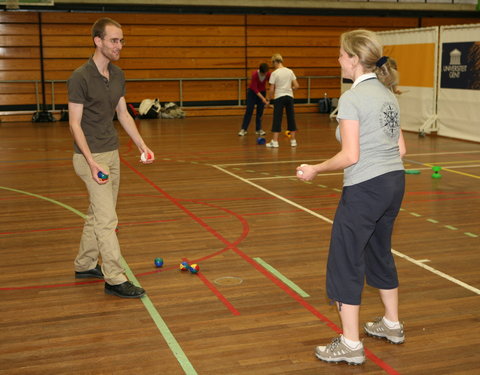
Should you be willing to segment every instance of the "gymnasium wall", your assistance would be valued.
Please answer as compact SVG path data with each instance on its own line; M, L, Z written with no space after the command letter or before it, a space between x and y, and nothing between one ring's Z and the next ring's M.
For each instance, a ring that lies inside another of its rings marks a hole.
M184 81L182 85L184 106L236 105L238 101L238 78L246 78L262 62L268 62L271 55L278 52L284 56L286 66L292 68L298 76L328 76L332 78L316 78L311 80L311 98L313 102L327 93L332 98L340 95L340 71L337 60L339 35L344 31L357 28L368 28L376 31L414 28L430 20L413 17L381 17L227 14L77 13L57 12L0 12L0 82L0 111L36 109L35 83L22 81L41 80L42 61L45 81L45 99L48 106L52 105L52 87L49 80L66 80L74 69L84 63L93 52L93 43L90 36L90 27L97 18L105 16L113 18L122 24L126 43L118 64L125 72L127 79L140 79L206 78L201 81ZM165 81L137 81L127 83L127 102L138 103L145 98L158 98L162 102L170 101L179 102L180 88L177 80ZM57 109L67 104L66 83L58 83L53 87ZM307 99L307 79L299 78L300 88L295 99L305 103ZM478 22L478 18L468 20L461 18L458 23ZM241 97L245 96L245 80L240 89ZM41 99L41 84L37 88ZM217 80L222 78L231 78L234 80Z

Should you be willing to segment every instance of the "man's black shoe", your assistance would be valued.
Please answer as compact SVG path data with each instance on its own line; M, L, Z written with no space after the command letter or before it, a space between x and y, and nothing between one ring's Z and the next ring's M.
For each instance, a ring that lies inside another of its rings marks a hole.
M75 278L97 278L102 279L105 277L104 276L101 270L101 267L98 263L95 268L90 270L79 272L75 272Z
M105 282L105 293L116 296L124 298L139 298L145 295L145 290L132 284L129 280L123 283L116 285L111 285Z

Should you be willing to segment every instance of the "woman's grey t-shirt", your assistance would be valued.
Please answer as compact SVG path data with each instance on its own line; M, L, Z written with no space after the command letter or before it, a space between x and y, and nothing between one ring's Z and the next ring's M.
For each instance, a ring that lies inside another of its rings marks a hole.
M337 120L352 120L359 121L359 129L360 155L357 163L344 169L344 186L354 185L392 171L403 170L403 163L400 156L398 143L400 132L400 114L398 102L393 93L389 90L375 77L371 77L364 80L344 93L339 99ZM337 127L336 134L337 139L341 142L339 127Z

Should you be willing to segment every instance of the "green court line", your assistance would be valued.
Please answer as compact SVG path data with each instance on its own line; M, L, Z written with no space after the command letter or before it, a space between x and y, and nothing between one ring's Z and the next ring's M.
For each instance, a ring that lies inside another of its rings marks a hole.
M197 373L193 366L186 356L179 344L165 322L156 309L149 297L146 294L141 300L163 337L179 363L185 372L186 375L197 375ZM142 287L126 262L122 256L122 262L126 272L127 277L136 285Z
M477 238L479 236L470 232L465 232L464 234L468 236L473 238Z
M293 282L278 271L270 265L261 259L262 258L256 257L258 258L253 258L255 261L261 265L293 290L303 297L309 297L311 296Z
M84 219L86 218L86 215L72 207L63 203L47 197L32 193L12 188L5 187L0 185L0 189L6 190L26 195L38 198L44 200L45 200L60 206L78 215Z
M410 212L411 215L416 217L420 217L423 216L419 214L414 212Z
M173 335L148 296L143 296L141 300L152 319L179 363L185 372L186 375L197 375L197 373L183 351ZM85 219L86 215L70 206L56 200L36 194L16 189L0 186L0 189L6 190L42 199L60 206L76 214ZM140 287L141 286L125 259L122 256L121 260L127 276L134 284Z
M427 219L427 221L432 223L437 224L440 222L434 219Z

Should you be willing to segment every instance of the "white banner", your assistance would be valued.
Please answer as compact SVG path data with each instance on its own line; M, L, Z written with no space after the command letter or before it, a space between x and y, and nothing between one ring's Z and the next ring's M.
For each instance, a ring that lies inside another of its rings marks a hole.
M440 49L438 87L439 87L437 107L438 121L438 135L480 142L480 118L479 114L480 98L480 24L466 25L444 26L440 27Z
M419 132L425 130L428 134L430 125L435 126L437 86L438 27L428 27L428 28L397 30L377 33L384 48L384 55L391 57L397 62L399 77L399 89L403 93L397 96L400 106L401 112L400 116L402 129Z

